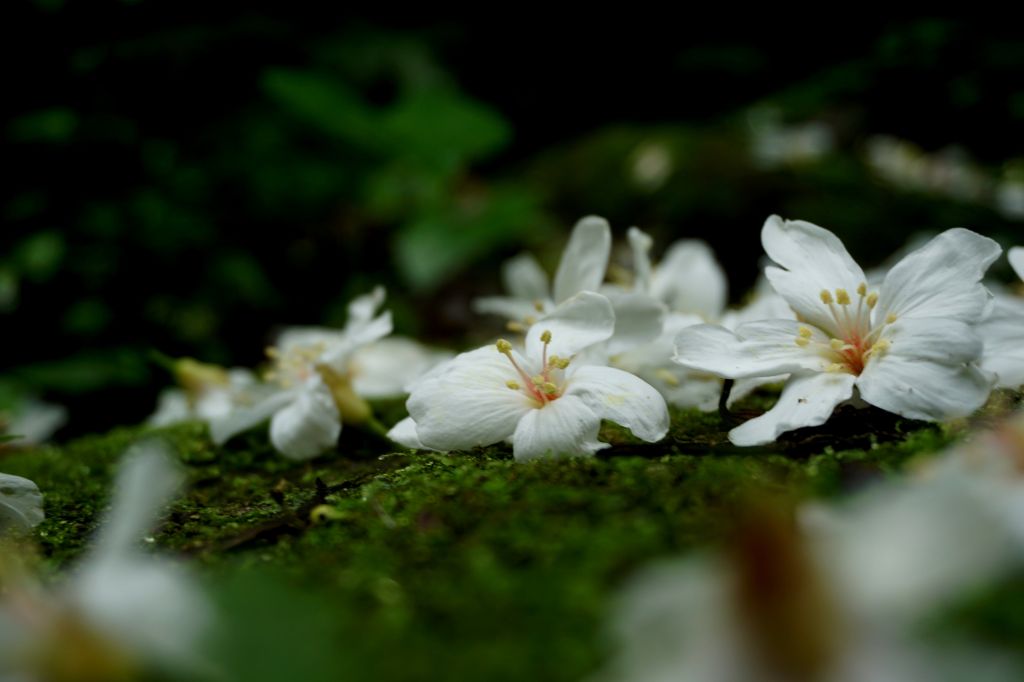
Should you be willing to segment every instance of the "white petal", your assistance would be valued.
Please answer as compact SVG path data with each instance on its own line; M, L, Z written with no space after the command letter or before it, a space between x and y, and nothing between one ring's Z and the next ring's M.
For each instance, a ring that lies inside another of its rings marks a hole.
M581 292L558 305L552 312L544 316L531 327L526 336L526 355L534 361L540 360L543 344L540 338L545 331L550 331L551 337L548 354L567 358L589 346L609 339L615 331L615 314L611 303L607 297L593 292Z
M456 450L488 445L500 442L512 435L521 417L533 408L531 400L520 390L509 389L507 382L514 381L522 385L526 382L514 369L507 357L498 352L493 345L458 355L430 376L417 382L407 402L410 415L415 422L420 440L427 447L440 450ZM522 367L525 361L513 352Z
M993 311L977 328L984 345L981 368L998 376L997 387L1017 388L1024 384L1024 299L1004 294L997 294Z
M535 258L530 253L522 253L504 263L502 267L502 276L505 289L513 298L520 299L527 301L547 300L550 296L548 277Z
M582 400L599 417L629 428L636 437L649 442L655 442L665 437L669 424L669 416L665 401L659 392L640 378L618 369L590 365L577 368L568 379L568 387L563 397L574 396Z
M98 537L92 549L91 560L104 561L116 556L123 556L133 552L144 535L148 533L156 523L158 515L177 492L184 480L184 474L166 446L159 441L151 440L135 445L124 455L118 471L112 505L103 523Z
M388 431L387 435L389 439L398 444L410 449L421 450L429 449L424 446L420 440L417 431L417 426L412 417L407 417L399 422Z
M721 316L727 301L727 279L712 250L705 242L698 240L680 240L671 245L652 275L650 294L666 303L672 311L701 315L708 320L714 320Z
M383 303L386 295L385 290L383 286L377 286L370 292L355 298L348 304L348 325L364 323L368 323L373 318L376 311Z
M206 665L200 652L202 642L209 634L214 618L211 607L187 567L171 561L155 559L140 554L85 565L73 578L69 586L71 592L69 596L77 611L89 625L134 656L160 668L191 671Z
M270 439L276 449L288 458L301 460L315 457L333 448L336 444L342 428L340 415L330 390L319 376L314 376L303 385L291 403L280 410L273 416L270 429Z
M276 338L275 343L279 350L284 353L296 348L304 348L322 346L327 347L343 342L344 336L341 330L324 327L306 326L286 327Z
M607 343L607 352L612 356L655 341L661 334L666 313L665 305L644 293L632 292L608 295L615 315L614 333Z
M828 344L828 339L820 330L793 320L766 320L742 324L733 332L715 325L697 325L683 329L677 337L675 361L687 368L733 379L784 374L805 370L824 371L828 362L808 347L801 347L795 343L800 327L804 326L812 331L812 342Z
M0 535L11 529L20 532L27 531L41 522L44 518L42 495L34 482L22 477L0 473Z
M842 243L832 232L805 221L784 221L777 216L772 216L765 222L761 235L762 243L768 256L781 267L767 267L764 273L774 288L803 319L828 332L835 332L835 322L827 307L821 300L821 291L828 290L834 297L836 289L844 289L852 296L856 296L857 287L866 281L863 271L851 257Z
M609 225L603 218L589 216L582 219L576 224L565 249L554 280L553 294L555 303L560 303L577 293L584 291L596 291L604 279L611 248L611 234Z
M587 456L609 445L596 441L601 419L579 398L572 395L565 395L541 408L528 411L519 422L512 437L514 457L521 461L548 456Z
M969 322L979 322L988 311L992 294L980 283L986 271L1002 250L993 240L962 228L954 228L941 233L919 249L906 256L887 273L880 291L876 319L881 320L891 313L899 317L950 317Z
M7 427L7 432L20 437L17 443L37 445L44 443L60 428L67 422L68 416L67 410L64 406L48 403L34 399L30 399L17 408Z
M177 388L168 388L161 391L158 396L156 409L146 422L148 426L159 427L172 425L195 418L184 391Z
M1018 277L1024 280L1024 247L1018 246L1008 249L1008 261Z
M635 281L634 290L639 292L650 293L652 273L652 265L649 253L653 243L652 237L634 226L627 231L627 236L633 256Z
M862 398L873 405L908 418L928 420L936 420L969 415L984 403L991 389L991 378L971 364L980 358L982 344L969 325L956 320L936 318L899 319L887 328L884 336L892 345L885 352L871 357L857 383Z
M730 441L739 446L756 446L774 442L781 434L794 429L821 425L827 421L836 406L852 396L856 377L845 373L815 373L793 375L786 384L777 402L768 412L733 429L729 434Z
M383 338L392 332L393 328L392 315L390 311L386 311L380 315L368 321L356 324L348 323L344 330L344 341L331 347L321 356L321 361L341 371L345 371L353 353L363 346Z
M395 397L407 394L406 388L430 369L439 363L450 358L450 354L431 349L410 338L391 336L366 345L355 351L348 365L353 387L357 394L368 399Z
M533 300L502 296L474 298L471 304L473 311L479 314L493 314L508 320L521 321L539 315ZM541 302L550 306L550 302L545 299Z
M222 445L234 436L250 429L264 422L281 409L293 401L295 394L295 390L282 390L271 394L252 406L237 406L229 413L212 418L208 422L211 438L216 445Z

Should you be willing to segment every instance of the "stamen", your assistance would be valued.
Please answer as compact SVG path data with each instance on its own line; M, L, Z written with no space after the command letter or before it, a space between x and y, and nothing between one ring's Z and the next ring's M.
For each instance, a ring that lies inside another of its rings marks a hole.
M799 336L804 338L809 339L813 336L813 332L809 327L805 326L800 326L798 329Z
M842 340L835 338L831 339L829 344L833 351L839 351L843 349L847 345Z
M811 339L801 336L800 336L795 339L795 344L801 347L805 347L809 345Z
M862 282L862 283L858 285L857 290L858 296L862 297L866 296L867 292L867 287L866 283Z
M833 298L831 292L825 289L820 292L820 297L823 303L828 305L833 303Z
M265 350L266 357L277 360L280 356L280 352L278 348L273 346L268 346Z
M669 370L663 368L657 370L655 374L660 379L670 386L675 387L681 383L679 378Z
M889 313L886 318L885 322L887 323L885 324L890 324L894 323L897 319L897 315L894 313Z
M845 365L838 363L832 363L826 366L825 371L829 373L840 373L844 372L848 369Z
M836 300L838 304L843 305L848 305L852 302L848 293L845 289L840 288L836 290Z
M532 316L526 316L524 319L525 324L530 325L532 325L536 323L536 318Z
M558 388L553 382L547 381L542 384L541 388L544 392L546 394L550 396L558 393Z
M544 302L538 299L533 302L533 306L535 310L539 313L544 313Z
M540 335L540 340L545 344L550 344L552 336L550 330L546 330Z
M507 330L517 333L524 333L527 331L527 327L523 323L516 321L509 321L506 325Z
M877 292L873 292L868 295L866 299L866 303L869 309L873 309L876 305L879 297Z
M521 387L519 383L514 380L509 380L505 383L507 387L513 390L519 390Z
M539 374L532 377L531 378L532 383L536 386L542 386L546 381L545 377Z
M508 341L504 339L499 339L496 343L496 345L498 352L507 355L511 353L512 348L512 344Z

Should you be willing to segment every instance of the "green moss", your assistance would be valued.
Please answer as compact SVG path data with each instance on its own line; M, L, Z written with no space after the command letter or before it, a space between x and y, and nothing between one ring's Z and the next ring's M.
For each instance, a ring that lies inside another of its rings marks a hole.
M391 447L353 428L343 433L339 453L309 462L293 462L274 454L260 430L217 450L201 425L187 424L162 430L126 429L52 448L8 454L0 464L5 471L33 478L46 493L47 518L36 534L47 563L58 569L81 551L105 503L116 459L134 440L162 436L178 450L188 472L190 487L170 512L155 544L194 557L227 613L218 654L246 680L275 679L281 663L252 653L252 641L267 641L268 649L297 647L305 652L290 670L304 679L413 679L568 680L581 678L601 662L600 628L609 597L628 574L648 560L716 542L728 530L744 496L754 489L796 498L837 493L900 469L909 459L947 444L952 433L890 419L869 434L855 432L840 419L827 430L805 430L770 448L742 450L729 445L720 415L676 410L669 439L655 445L640 443L622 428L606 424L601 436L615 445L596 458L516 463L504 445L451 455L386 452ZM843 449L815 447L828 436Z

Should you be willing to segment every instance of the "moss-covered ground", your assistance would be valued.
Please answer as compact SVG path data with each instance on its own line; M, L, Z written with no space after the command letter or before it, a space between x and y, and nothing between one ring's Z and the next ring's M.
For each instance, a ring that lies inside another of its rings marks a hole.
M242 680L578 680L594 670L603 658L601 630L609 599L628 574L648 560L718 541L728 529L744 496L754 489L782 494L792 499L840 494L900 470L909 459L937 451L956 437L958 429L905 422L872 412L842 413L825 429L799 431L770 449L736 450L725 439L729 416L677 410L669 438L652 447L609 425L602 435L614 445L594 459L556 459L517 464L505 446L455 454L409 453L352 428L344 432L337 452L309 462L292 462L274 453L259 430L218 449L212 445L202 424L185 424L160 430L124 429L55 447L0 453L0 470L33 478L45 492L47 518L35 534L42 570L59 577L85 547L104 507L118 459L130 444L148 437L162 437L177 450L188 471L189 486L153 537L153 546L187 557L198 569L224 615L214 654ZM1018 610L1008 609L1004 591L1024 605L1024 587L1010 585L963 607L971 618L1007 637L1004 619L1024 633ZM757 397L739 409L757 409Z

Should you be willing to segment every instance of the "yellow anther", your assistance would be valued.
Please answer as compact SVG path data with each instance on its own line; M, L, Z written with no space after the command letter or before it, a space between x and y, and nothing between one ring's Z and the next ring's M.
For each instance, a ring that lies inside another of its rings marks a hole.
M565 369L570 363L569 359L562 358L556 355L552 355L548 360L548 365L555 368L560 369Z
M517 333L525 333L527 329L526 325L520 322L516 321L510 321L506 324L506 328L510 331Z
M844 289L840 288L836 290L836 298L837 302L841 305L846 305L850 304L851 300L848 292Z
M504 339L499 339L496 344L497 349L499 353L506 354L511 353L512 349L512 344L508 341Z
M550 330L546 330L541 333L540 339L543 343L547 344L551 342L552 336Z
M813 336L813 332L809 327L805 326L800 326L798 329L799 336L804 338L809 339Z
M267 357L272 359L276 359L280 356L280 352L278 348L273 346L269 346L265 349L265 353Z
M536 323L536 318L532 316L526 316L523 321L527 325L532 325Z
M810 339L800 336L795 339L795 344L801 347L805 347L809 345Z
M535 385L539 387L544 385L547 381L543 375L538 374L532 377L531 376L531 380Z
M825 304L829 304L833 303L833 298L831 293L827 290L823 289L820 294L821 301Z
M533 302L533 306L536 311L540 313L544 312L544 302L538 299Z
M519 390L521 387L519 383L513 380L509 380L506 382L506 386L510 389L515 390Z
M862 283L858 285L857 290L858 296L862 297L866 296L867 292L867 287L866 283Z
M890 324L894 323L897 319L897 315L894 313L889 313L886 318L885 323Z
M866 302L869 309L873 309L877 303L879 297L877 292L873 292L866 296Z
M837 363L832 363L826 366L825 371L831 373L838 373L843 372L847 369L844 365Z
M672 372L663 368L656 371L656 376L670 386L674 387L680 385L680 379Z
M841 351L846 344L843 341L839 339L834 338L830 340L830 347L835 351Z
M552 395L558 393L558 387L552 382L548 381L541 384L541 388L545 394Z

